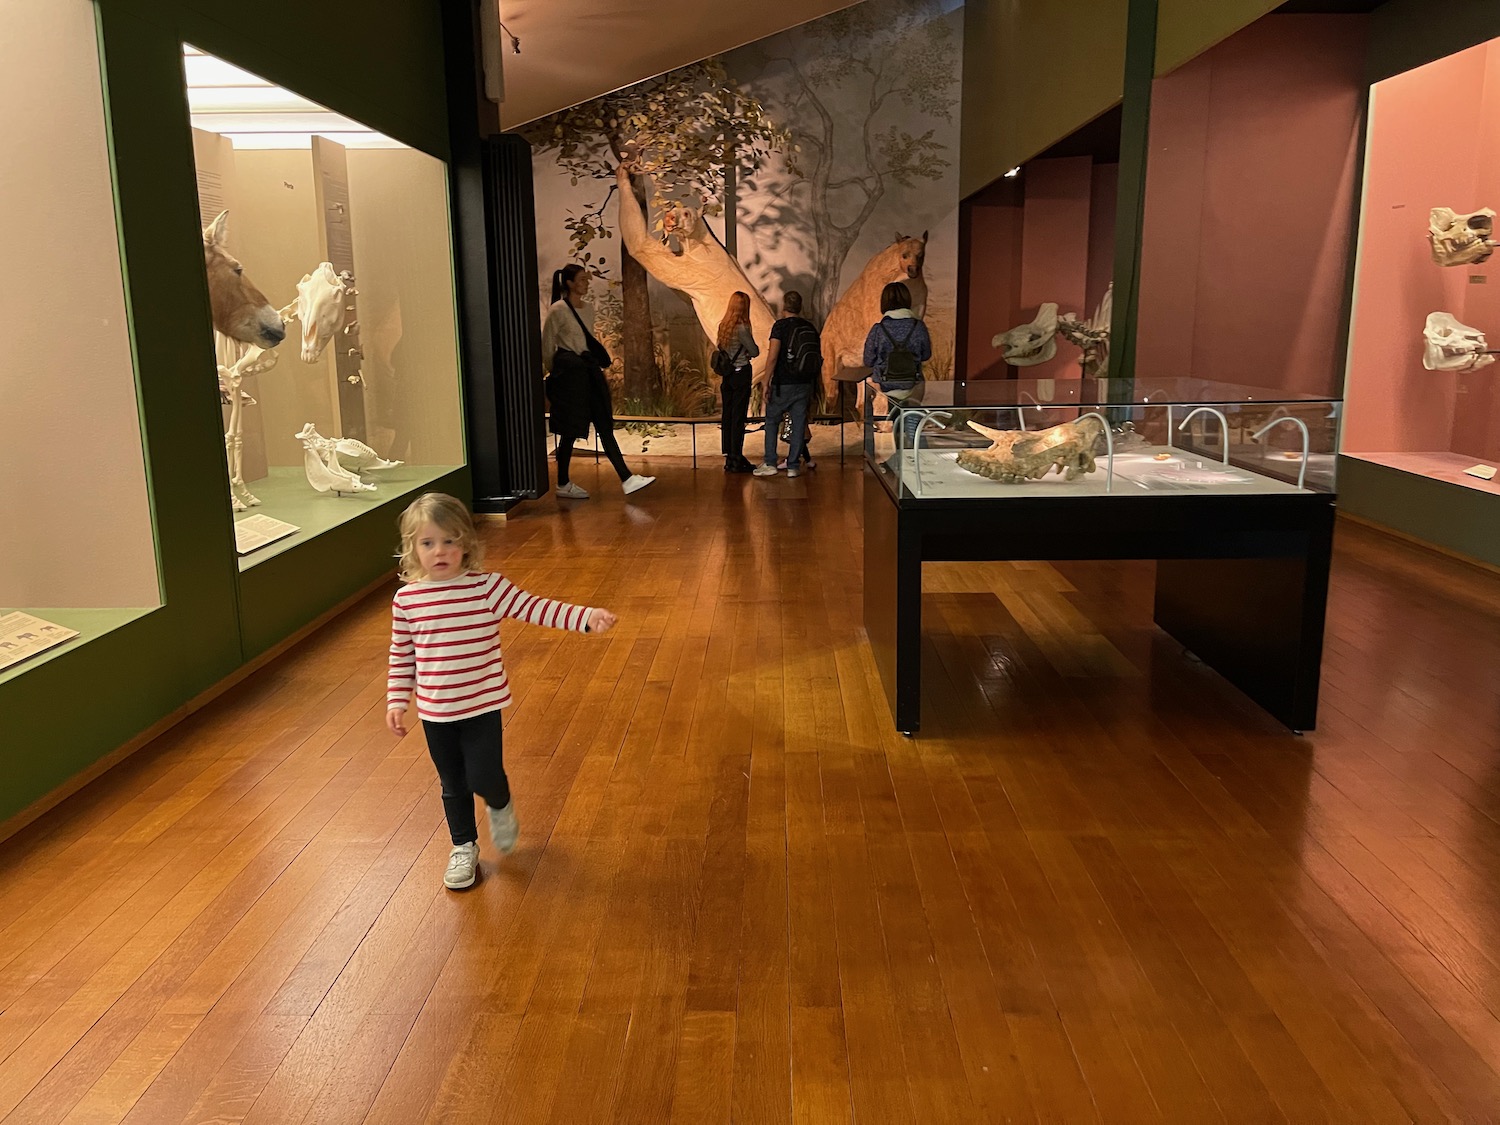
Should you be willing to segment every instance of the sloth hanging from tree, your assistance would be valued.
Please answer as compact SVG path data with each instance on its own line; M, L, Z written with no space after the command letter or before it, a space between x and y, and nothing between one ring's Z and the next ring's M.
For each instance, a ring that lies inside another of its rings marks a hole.
M609 262L598 243L616 236L604 218L618 185L629 181L638 208L645 212L647 183L654 189L650 201L656 237L666 239L665 216L674 212L673 202L684 198L704 216L723 215L725 174L729 166L756 168L774 151L792 165L795 149L788 132L774 125L757 99L740 89L717 61L708 59L536 121L522 131L539 155L550 153L575 185L584 180L599 180L603 198L566 222L577 259L597 277L609 278ZM620 277L623 300L622 343L626 397L649 401L660 388L661 378L655 360L646 268L622 246Z

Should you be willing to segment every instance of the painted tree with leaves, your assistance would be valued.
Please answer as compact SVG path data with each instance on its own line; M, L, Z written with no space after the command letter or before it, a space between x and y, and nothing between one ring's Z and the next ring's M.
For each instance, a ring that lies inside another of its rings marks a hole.
M911 189L919 181L941 181L950 165L935 127L916 133L898 123L901 107L949 124L957 101L958 48L941 4L895 0L884 3L866 2L835 12L770 41L764 59L768 74L784 77L785 118L797 121L802 168L798 176L772 190L784 199L796 198L794 206L777 208L787 219L800 218L811 230L809 253L816 284L813 300L815 314L824 318L837 302L845 259L892 183ZM853 119L842 108L852 100L858 107Z
M573 182L598 181L600 198L566 221L576 258L598 278L613 280L600 243L616 236L604 218L616 185L616 168L624 162L631 171L637 198L645 205L644 175L652 178L657 232L662 233L661 210L672 199L687 197L708 216L724 213L723 184L728 165L757 167L771 152L781 152L795 168L794 152L787 131L777 128L758 101L729 79L716 59L687 66L536 121L522 131L538 154L551 154ZM623 300L624 395L643 402L654 398L661 384L652 342L652 323L646 272L620 245L620 282Z

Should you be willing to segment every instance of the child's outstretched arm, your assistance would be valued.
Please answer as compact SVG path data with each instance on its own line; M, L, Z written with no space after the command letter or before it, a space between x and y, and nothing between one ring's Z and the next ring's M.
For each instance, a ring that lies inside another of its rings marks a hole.
M547 627L582 632L601 632L614 625L614 615L594 607L585 607L539 597L520 589L502 575L495 574L488 576L495 582L488 598L489 605L498 617L508 617ZM600 615L608 616L610 622L606 625Z
M409 624L401 607L393 601L392 614L392 636L389 653L386 724L391 731L399 736L404 736L406 732L404 719L415 684L415 652Z

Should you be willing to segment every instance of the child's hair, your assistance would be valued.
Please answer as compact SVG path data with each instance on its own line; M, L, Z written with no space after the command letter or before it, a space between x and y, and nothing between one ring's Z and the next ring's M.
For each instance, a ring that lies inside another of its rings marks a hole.
M421 581L426 577L417 558L417 536L423 526L430 522L446 534L456 536L463 550L462 567L465 571L477 568L483 562L483 547L469 511L464 503L451 495L429 492L420 496L405 509L398 522L401 539L398 573L403 582Z

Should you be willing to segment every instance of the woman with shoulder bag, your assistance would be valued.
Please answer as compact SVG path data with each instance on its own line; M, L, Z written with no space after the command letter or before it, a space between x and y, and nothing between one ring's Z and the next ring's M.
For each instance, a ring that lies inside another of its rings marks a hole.
M586 437L590 424L594 427L601 445L628 495L653 483L655 478L630 473L614 433L614 421L610 391L604 372L611 362L609 354L592 333L594 311L584 304L591 281L584 267L571 263L552 275L552 300L542 332L542 356L547 375L544 387L550 405L550 430L560 438L556 452L558 498L588 499L588 492L570 481L569 471L574 441Z
M754 467L743 455L745 429L751 393L751 361L760 354L751 332L748 293L737 291L732 294L716 335L716 348L711 361L712 368L722 379L721 449L725 457L725 473L751 473Z

